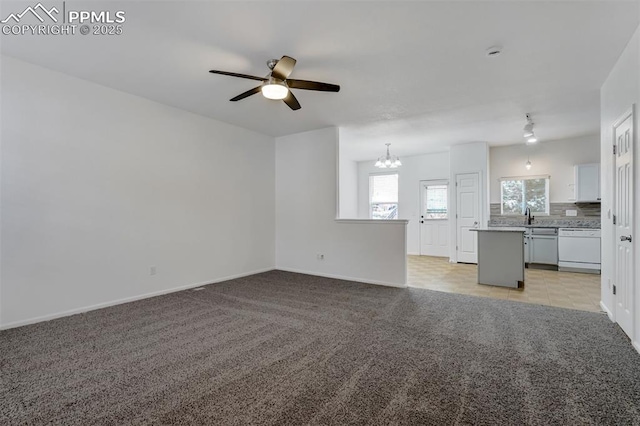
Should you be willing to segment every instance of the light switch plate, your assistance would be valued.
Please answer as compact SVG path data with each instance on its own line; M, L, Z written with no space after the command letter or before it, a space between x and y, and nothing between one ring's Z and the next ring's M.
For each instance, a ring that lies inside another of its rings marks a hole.
M566 210L566 216L573 216L573 217L577 216L577 210Z

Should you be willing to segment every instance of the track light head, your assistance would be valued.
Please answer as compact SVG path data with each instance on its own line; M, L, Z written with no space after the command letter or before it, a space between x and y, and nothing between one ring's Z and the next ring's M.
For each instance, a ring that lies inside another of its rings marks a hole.
M523 129L523 136L527 141L529 143L533 143L537 142L537 138L535 137L534 130L534 124L531 119L530 114L526 114L526 119L527 123L525 125Z
M523 137L527 138L533 135L533 123L527 123L524 127L523 129L524 133L523 132Z

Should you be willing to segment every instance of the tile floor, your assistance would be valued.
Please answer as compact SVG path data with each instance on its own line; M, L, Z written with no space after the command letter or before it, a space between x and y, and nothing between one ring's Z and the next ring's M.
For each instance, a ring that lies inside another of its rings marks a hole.
M448 258L444 258L424 256L408 256L408 286L440 291L510 300L596 312L600 312L600 275L551 271L535 269L525 269L525 289L511 289L477 284L477 265L449 263Z

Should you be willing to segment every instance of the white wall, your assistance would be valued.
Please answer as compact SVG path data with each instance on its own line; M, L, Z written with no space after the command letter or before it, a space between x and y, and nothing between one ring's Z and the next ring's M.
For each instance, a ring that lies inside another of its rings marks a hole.
M634 220L635 234L640 228L640 163L640 147L638 143L638 134L640 130L640 27L635 33L603 85L601 89L601 158L602 212L602 303L611 315L614 311L614 301L611 289L611 282L614 276L614 255L615 251L613 226L610 215L613 208L614 166L614 159L612 153L613 138L612 133L612 124L635 103L636 113L634 151ZM635 274L635 300L634 345L640 352L640 266L640 245L634 244L636 261Z
M479 185L480 195L479 205L480 213L480 224L486 227L489 217L489 188L488 184L489 176L489 145L485 142L476 142L472 143L451 146L450 153L450 197L450 217L454 219L457 212L456 187L455 187L456 175L467 173L479 173L480 177ZM457 262L455 220L451 220L450 249L450 262Z
M449 180L449 152L443 152L437 153L414 156L402 157L402 166L397 169L398 175L399 196L398 205L399 218L408 220L407 233L407 254L420 254L420 228L419 224L420 214L420 180ZM375 160L358 162L358 217L365 219L369 218L369 175L386 171L374 167Z
M336 221L337 181L336 157L338 146L338 131L334 127L276 138L276 263L278 269L398 286L406 286L406 221ZM324 260L317 259L318 254L324 254Z
M338 208L337 218L344 218L353 219L358 217L358 206L357 202L358 192L358 163L352 158L351 145L344 142L343 137L344 130L339 127L338 132Z
M273 268L275 263L275 196L274 139L266 136L2 56L2 196L1 324L5 327L178 288ZM150 265L157 266L157 275L150 277Z
M338 218L358 218L358 162L340 157L339 160L339 189L339 205Z
M542 142L528 146L524 142L518 145L495 147L490 147L490 181L490 203L500 203L500 178L514 176L551 175L549 191L550 202L565 202L574 201L574 164L600 163L600 135L596 134L576 138ZM533 167L529 171L525 167L528 155Z

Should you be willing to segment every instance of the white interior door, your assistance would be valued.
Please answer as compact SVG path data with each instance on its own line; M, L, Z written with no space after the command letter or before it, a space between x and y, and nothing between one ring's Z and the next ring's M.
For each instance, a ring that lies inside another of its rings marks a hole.
M456 175L456 190L457 212L456 222L457 258L457 262L470 263L477 263L477 232L469 230L478 227L480 219L479 214L480 210L479 205L479 174L476 173Z
M634 134L633 114L631 111L614 124L614 135L616 159L615 196L615 213L616 217L615 232L616 251L615 256L615 319L628 336L632 337L634 295L634 254L633 227L633 156Z
M448 181L421 181L420 186L420 198L421 208L420 227L421 255L445 257L449 257L449 237L450 231L449 227L448 204Z

